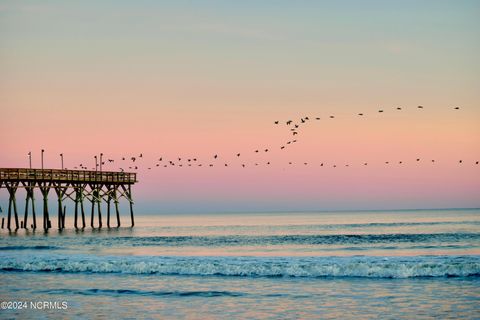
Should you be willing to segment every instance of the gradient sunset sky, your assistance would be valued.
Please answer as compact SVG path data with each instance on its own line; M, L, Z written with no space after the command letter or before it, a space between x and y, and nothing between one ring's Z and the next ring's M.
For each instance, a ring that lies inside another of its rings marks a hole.
M83 164L94 167L94 155L102 152L116 163L105 165L106 171L129 167L119 159L144 153L138 169L140 183L134 189L137 211L146 213L234 211L321 210L480 207L480 151L480 1L428 1L4 1L0 1L0 167L28 167L28 152L32 150L34 167L40 167L40 149L45 149L45 166L58 168L62 151L68 168ZM291 119L297 122L305 116L322 120L310 120L298 136L298 142L283 150L279 148L293 138L284 121ZM204 167L158 167L148 170L159 159L198 158ZM0 194L0 205L6 207L6 193ZM266 148L271 152L255 154L254 150Z

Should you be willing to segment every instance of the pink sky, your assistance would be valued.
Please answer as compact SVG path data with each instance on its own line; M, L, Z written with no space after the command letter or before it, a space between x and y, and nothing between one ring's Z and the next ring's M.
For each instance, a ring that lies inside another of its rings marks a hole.
M457 8L456 25L447 27L437 26L422 7L408 17L416 22L404 27L401 21L406 12L387 12L384 20L371 24L361 17L342 22L328 17L343 17L342 9L332 6L329 13L306 8L287 15L281 14L283 7L270 19L250 15L242 9L205 7L195 14L175 9L119 6L112 11L102 5L93 13L81 5L25 8L12 2L0 8L0 150L0 167L28 167L28 152L32 150L34 166L39 167L40 149L44 148L46 167L60 167L59 153L64 153L67 168L83 164L94 165L93 156L102 152L116 163L104 169L118 170L121 156L144 154L138 171L140 183L134 188L141 210L152 212L186 211L299 210L446 207L476 207L480 206L480 150L480 80L477 60L479 49L478 25L467 6ZM159 159L198 158L203 165L229 163L229 167L163 168L146 169ZM285 125L274 126L273 121L299 120L303 116L321 117L321 121L311 120L296 137L298 142L283 150L279 147L293 138ZM256 154L252 151L269 147L269 153ZM436 11L441 18L450 11ZM212 158L215 153L221 157L215 162Z

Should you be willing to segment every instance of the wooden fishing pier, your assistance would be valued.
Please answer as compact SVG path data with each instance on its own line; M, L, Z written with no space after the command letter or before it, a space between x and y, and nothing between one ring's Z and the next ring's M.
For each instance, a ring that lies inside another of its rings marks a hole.
M86 228L84 200L91 203L90 226L95 229L94 223L95 211L97 211L98 223L98 228L102 228L102 218L101 205L104 200L107 206L107 217L106 221L107 227L111 227L110 221L111 203L114 204L117 223L115 227L120 227L119 201L123 198L128 201L130 209L131 226L134 226L133 202L131 187L136 183L136 173L99 171L75 170L43 169L11 168L0 168L0 192L4 187L8 192L9 197L8 208L8 214L6 226L8 230L12 230L12 211L14 216L15 230L22 228L28 229L29 208L31 207L32 217L32 222L30 226L34 231L37 227L34 196L38 188L43 199L43 229L47 231L51 227L50 215L48 203L50 191L53 189L56 195L58 204L58 230L65 229L66 208L63 201L70 199L74 202L74 228L79 229ZM19 188L24 188L26 193L24 219L19 222L17 207L16 193ZM81 224L78 223L79 215L81 215ZM4 218L2 218L2 228L4 228Z

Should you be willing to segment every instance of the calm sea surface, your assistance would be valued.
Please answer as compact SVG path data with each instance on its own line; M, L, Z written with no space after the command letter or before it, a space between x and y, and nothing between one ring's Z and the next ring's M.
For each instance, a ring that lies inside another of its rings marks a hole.
M179 215L136 216L136 228L104 229L100 230L35 232L22 230L10 234L5 230L0 230L0 301L47 302L67 303L67 309L46 308L42 309L0 310L0 318L172 318L203 319L254 318L285 319L289 318L422 319L480 319L480 210L420 210L416 211L305 213Z

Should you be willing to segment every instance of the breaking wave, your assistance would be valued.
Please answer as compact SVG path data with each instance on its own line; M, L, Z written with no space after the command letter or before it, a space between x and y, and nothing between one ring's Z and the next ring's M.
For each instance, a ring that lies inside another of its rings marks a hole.
M429 277L480 277L480 256L427 256L405 257L310 257L306 258L288 257L267 258L263 257L168 257L148 256L126 257L73 255L66 258L59 255L34 255L24 255L12 257L5 256L0 262L0 271L5 272L48 272L71 273L110 273L160 275L258 277L303 277L307 278L328 277L402 278Z

